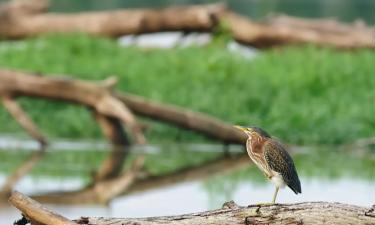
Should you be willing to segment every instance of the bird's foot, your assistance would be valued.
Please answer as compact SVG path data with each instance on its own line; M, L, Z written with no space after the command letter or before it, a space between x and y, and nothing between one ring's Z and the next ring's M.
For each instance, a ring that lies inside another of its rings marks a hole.
M260 210L260 206L259 206L255 208L250 209L252 210L250 211L245 213L245 224L248 225L252 224L256 224L256 221L254 221L254 217L260 216L259 215L260 213L259 208Z

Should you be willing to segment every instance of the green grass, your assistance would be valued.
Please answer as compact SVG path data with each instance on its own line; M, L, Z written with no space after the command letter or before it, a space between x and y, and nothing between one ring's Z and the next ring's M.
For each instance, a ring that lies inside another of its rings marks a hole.
M375 52L368 50L349 51L345 52L308 46L280 48L261 52L258 57L250 61L228 52L219 43L204 47L179 48L168 50L144 50L132 47L122 48L110 39L92 38L82 35L59 36L52 35L18 42L0 42L0 67L18 69L46 74L67 74L79 79L100 80L110 75L117 75L120 79L117 89L141 95L156 101L178 105L212 115L230 123L259 125L286 142L298 144L337 144L350 142L356 139L373 136L375 129L375 91ZM84 138L94 138L101 137L100 130L86 109L68 104L38 100L22 99L21 104L46 134L53 137ZM203 140L200 136L162 124L153 123L146 136L151 142L176 141L186 142ZM0 132L17 133L23 132L4 110L0 107Z

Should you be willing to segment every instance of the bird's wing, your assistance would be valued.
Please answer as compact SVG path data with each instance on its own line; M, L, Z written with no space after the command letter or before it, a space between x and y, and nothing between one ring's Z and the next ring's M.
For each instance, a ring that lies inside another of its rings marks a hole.
M294 163L291 157L285 149L282 144L274 140L268 140L265 144L264 151L265 159L271 169L281 174L285 182L296 194L301 193L301 187L299 178L295 168Z

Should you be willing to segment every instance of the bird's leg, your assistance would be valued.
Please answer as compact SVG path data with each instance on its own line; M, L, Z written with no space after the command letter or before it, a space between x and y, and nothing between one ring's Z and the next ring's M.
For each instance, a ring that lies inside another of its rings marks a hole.
M273 197L272 202L272 204L275 204L275 202L279 189L279 187L276 187Z
M276 192L274 193L273 200L271 203L258 203L254 204L261 207L262 206L270 206L276 203L275 202L275 201L277 193L279 188L277 186L276 188ZM265 177L270 180L272 179L272 176L265 172L264 173Z

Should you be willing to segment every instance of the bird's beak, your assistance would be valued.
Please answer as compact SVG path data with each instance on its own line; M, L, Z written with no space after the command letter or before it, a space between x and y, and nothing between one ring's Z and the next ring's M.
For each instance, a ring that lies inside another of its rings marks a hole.
M246 131L247 129L246 128L241 126L235 125L234 127L242 131Z

